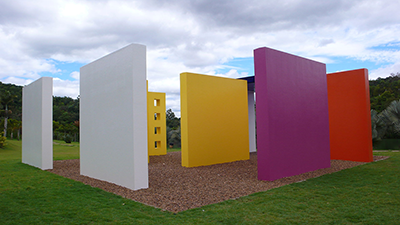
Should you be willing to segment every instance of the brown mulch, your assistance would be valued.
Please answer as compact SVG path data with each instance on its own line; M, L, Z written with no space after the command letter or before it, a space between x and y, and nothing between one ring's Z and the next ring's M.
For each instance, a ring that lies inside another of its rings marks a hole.
M80 175L80 168L79 159L69 160L54 161L53 169L48 171L83 183L139 202L173 212L178 212L244 196L257 192L263 191L300 181L364 164L363 162L359 162L336 160L331 160L331 167L273 181L261 181L257 179L257 153L250 153L250 160L240 161L215 165L190 168L181 167L181 156L180 152L171 152L163 156L151 156L149 166L149 188L135 191L108 182L95 179ZM382 160L389 158L386 156L374 156L374 161Z

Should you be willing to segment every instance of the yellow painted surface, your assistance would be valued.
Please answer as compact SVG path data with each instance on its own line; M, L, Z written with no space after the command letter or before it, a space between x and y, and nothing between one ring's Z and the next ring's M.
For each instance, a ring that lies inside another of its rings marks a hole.
M181 73L180 77L181 87L181 144L182 166L187 167L192 167L216 164L249 159L248 115L247 102L247 82L244 80L233 79L190 73Z
M147 92L147 107L148 117L147 116L148 123L148 156L159 155L164 155L167 153L166 132L166 100L165 93L151 92Z

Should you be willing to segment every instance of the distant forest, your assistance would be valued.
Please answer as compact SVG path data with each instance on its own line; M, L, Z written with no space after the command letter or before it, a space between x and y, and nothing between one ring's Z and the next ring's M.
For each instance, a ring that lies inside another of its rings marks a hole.
M61 97L53 96L53 127L54 139L59 140L66 140L67 142L79 140L79 96L76 100L69 97ZM7 126L7 138L19 138L22 122L21 124L22 116L22 86L18 86L13 84L5 84L0 81L0 132L4 130L4 120L6 116L8 117ZM12 99L6 104L5 100L7 100ZM7 110L5 109L7 104Z
M396 100L400 100L400 74L399 71L396 75L392 73L389 77L385 78L377 78L379 79L369 81L370 91L370 96L371 108L379 113L388 107L392 101Z
M79 141L79 96L76 100L69 97L61 97L53 96L53 121L54 139L72 141ZM22 115L22 86L18 86L13 84L5 84L0 81L0 132L3 131L5 117L8 117L8 123L7 136L13 138L19 138L19 134L21 127L20 123ZM388 77L369 81L371 108L372 109L379 113L388 107L393 100L400 100L400 73L392 74ZM176 118L173 112L169 109L167 113L167 126L170 130L179 131L179 140L180 138L180 120Z

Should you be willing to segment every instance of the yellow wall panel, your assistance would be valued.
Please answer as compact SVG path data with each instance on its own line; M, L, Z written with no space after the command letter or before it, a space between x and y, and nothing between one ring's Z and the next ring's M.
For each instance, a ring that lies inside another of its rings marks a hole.
M182 166L187 167L192 167L216 164L249 159L248 115L247 102L247 82L244 80L226 78L189 73L183 73L180 75L181 83L181 144Z
M151 92L147 92L147 108L148 118L147 116L148 124L148 150L149 156L156 155L164 155L167 153L166 132L166 102L165 93Z

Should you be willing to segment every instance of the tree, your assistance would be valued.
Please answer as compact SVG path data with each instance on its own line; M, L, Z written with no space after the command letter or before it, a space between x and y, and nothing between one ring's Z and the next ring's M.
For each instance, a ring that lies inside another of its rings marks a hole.
M383 121L386 125L388 129L392 134L393 135L391 136L398 137L400 136L400 100L394 100L396 101L392 101L388 107L381 113L381 117Z
M386 109L392 101L400 99L400 73L393 74L393 72L389 77L385 78L377 78L379 79L369 81L370 93L370 97L371 109L375 110L379 113Z
M9 112L13 111L11 115L11 113L8 114L8 119L12 118L13 119L21 120L22 114L22 86L18 86L13 84L5 84L1 82L0 83L0 99L6 91L10 92L13 97L14 95L14 97L13 101L9 104L8 103L8 108ZM5 106L0 103L1 107L0 108L1 113L0 117L4 118L4 108Z
M13 99L17 97L16 95L12 95L10 91L4 91L1 95L0 101L4 108L4 128L4 137L6 137L7 131L8 119L10 113L11 115L11 111L8 109L8 105L13 102Z
M181 130L179 126L177 129L173 130L167 127L167 135L168 145L172 145L176 147L180 147L181 145Z
M180 119L176 117L172 110L170 109L169 108L166 112L166 116L167 134L167 140L169 145L174 145L172 146L180 147L181 143L181 138L180 123Z
M60 124L56 130L55 128L54 134L58 137L56 138L64 140L67 143L71 143L71 142L74 136L75 137L74 139L76 142L76 135L78 134L79 130L75 125L71 124ZM53 122L53 126L55 124L57 124L57 122Z
M13 140L13 136L15 131L17 131L17 139L20 140L20 130L22 127L22 122L18 120L13 119L9 119L9 124L8 122L9 127L8 128L10 131L10 139Z
M53 120L58 122L61 124L68 124L75 123L73 122L79 120L79 98L75 99L73 99L69 97L60 97L54 96L53 99Z
M373 141L378 141L382 139L386 133L387 127L385 123L382 118L381 114L378 114L377 111L376 111L372 109L371 112L371 119L372 133L372 137Z
M0 132L0 148L4 148L5 145L6 147L6 137L4 137L2 132Z
M180 119L176 117L172 110L170 109L169 108L166 112L166 123L167 127L174 130L179 128L178 127L180 126Z
M18 121L17 125L16 123L17 133L17 140L19 141L20 140L20 136L22 127L22 121Z

